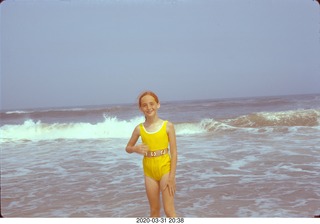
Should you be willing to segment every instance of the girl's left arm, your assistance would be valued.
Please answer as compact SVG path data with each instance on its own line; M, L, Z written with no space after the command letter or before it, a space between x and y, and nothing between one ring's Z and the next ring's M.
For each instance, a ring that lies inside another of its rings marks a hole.
M176 135L174 125L170 122L168 122L167 127L167 131L169 139L170 146L171 162L171 167L169 179L174 183L175 183L175 179L177 162L177 152Z

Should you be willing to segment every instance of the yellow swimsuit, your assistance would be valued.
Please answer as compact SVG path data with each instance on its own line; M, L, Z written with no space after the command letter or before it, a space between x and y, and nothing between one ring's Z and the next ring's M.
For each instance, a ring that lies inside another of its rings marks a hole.
M163 155L155 157L144 157L143 162L143 167L145 175L154 179L158 181L160 181L163 175L169 173L170 171L170 163L171 159L168 153ZM150 151L155 151L159 150L166 149L168 148L169 142L168 136L166 130L166 128L168 121L164 121L161 128L158 131L154 132L149 132L144 128L143 124L140 124L140 132L141 138L143 143L149 146Z

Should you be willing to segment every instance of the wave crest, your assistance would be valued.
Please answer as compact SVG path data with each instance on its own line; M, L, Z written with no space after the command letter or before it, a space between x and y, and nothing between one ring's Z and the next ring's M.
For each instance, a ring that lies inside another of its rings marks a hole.
M320 111L314 110L297 110L293 111L273 112L265 112L255 113L238 117L234 119L227 120L226 123L232 126L237 127L260 127L283 126L318 126L319 124Z
M54 124L42 123L40 120L36 122L30 119L19 125L5 125L0 128L0 142L6 141L27 140L35 140L74 139L87 139L130 138L132 132L136 125L144 121L144 117L136 117L129 120L120 120L116 117L111 117L104 114L104 121L99 123L94 124L82 122L76 123L52 123ZM319 126L320 114L320 110L313 110L308 110L287 111L279 112L263 112L240 116L235 118L218 120L212 119L202 119L200 122L175 124L177 135L193 135L225 131L236 131L250 128L256 130L267 127L283 127L306 126Z
M134 118L128 121L124 120L119 120L115 117L111 117L105 116L105 120L102 122L94 124L82 122L78 123L55 123L51 124L43 123L40 121L26 120L23 124L19 125L5 125L0 128L0 135L2 141L27 140L43 140L66 139L93 139L116 138L127 138L131 136L132 131L137 124L143 121L143 118L139 117Z

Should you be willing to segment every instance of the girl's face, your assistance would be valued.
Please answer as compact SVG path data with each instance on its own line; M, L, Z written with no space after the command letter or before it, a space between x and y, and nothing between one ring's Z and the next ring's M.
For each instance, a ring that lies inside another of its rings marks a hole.
M146 95L142 97L140 103L140 109L144 114L147 117L155 116L157 113L157 111L160 107L160 103L156 102L156 101L153 96L149 95Z

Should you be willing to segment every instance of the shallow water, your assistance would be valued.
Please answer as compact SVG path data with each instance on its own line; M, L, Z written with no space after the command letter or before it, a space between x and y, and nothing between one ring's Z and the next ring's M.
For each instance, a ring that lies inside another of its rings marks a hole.
M200 137L178 138L179 144L179 159L177 173L177 183L176 208L180 216L189 217L311 217L319 212L320 204L319 176L320 172L320 162L319 149L317 145L306 144L311 141L300 140L294 143L294 148L285 137L280 141L269 140L257 141L255 136L250 136L246 139L238 139L231 136L204 141L209 137ZM126 142L122 140L113 140L87 141L29 142L21 143L14 148L3 148L3 151L10 151L2 161L2 210L4 215L8 217L129 217L148 216L148 203L145 195L140 156L125 153L123 146Z
M229 121L239 120L243 111L248 110L253 103L259 104L253 98L248 106L248 101L234 100L232 105L233 113L227 118L223 115L221 105L217 109L217 102L201 102L203 108L197 106L193 116L191 111L182 118L177 115L176 122L178 150L176 209L179 216L188 217L312 217L320 212L320 153L320 131L319 124L309 125L284 125L284 119L292 119L303 114L309 116L310 108L305 114L300 106L308 103L300 99L295 101L300 104L299 111L292 116L295 105L290 107L285 118L280 113L267 111L264 103L259 106L263 114L270 113L281 121L279 125L241 126L231 125ZM42 115L41 124L36 121L29 123L27 133L15 131L27 129L20 115L15 114L18 126L12 125L12 117L0 128L2 136L16 133L10 138L1 138L1 196L2 214L6 217L140 217L149 215L149 208L144 187L141 157L135 154L127 154L124 149L132 130L140 118L121 120L120 118L92 124L85 123L80 129L80 123L66 123L65 117L62 121ZM180 103L180 108L182 112L189 105L195 107L195 103ZM225 111L229 111L231 102L224 102ZM208 111L220 115L216 117L208 117ZM66 138L58 134L60 129L65 132ZM164 109L164 115L169 111L170 103ZM107 137L101 138L103 128ZM98 137L94 138L92 131L96 131ZM245 107L236 111L240 104ZM260 113L256 107L254 113ZM109 130L110 125L115 132ZM31 132L38 135L30 135Z

